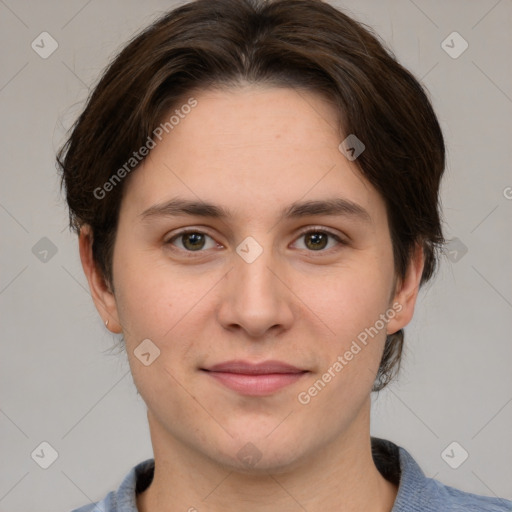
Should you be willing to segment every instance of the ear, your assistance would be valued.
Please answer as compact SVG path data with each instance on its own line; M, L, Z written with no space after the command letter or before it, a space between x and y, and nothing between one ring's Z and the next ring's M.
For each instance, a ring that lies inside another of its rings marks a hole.
M392 304L397 304L395 317L390 319L387 325L387 334L393 334L407 325L411 320L413 316L416 301L419 291L420 283L424 265L424 252L421 244L416 244L414 249L411 255L406 273L403 279L397 279Z
M122 331L118 315L117 306L114 294L106 280L94 261L92 251L93 235L90 226L86 225L81 227L79 237L79 249L80 257L83 269L89 284L91 295L97 309L105 324L108 320L107 328L114 333L121 333Z

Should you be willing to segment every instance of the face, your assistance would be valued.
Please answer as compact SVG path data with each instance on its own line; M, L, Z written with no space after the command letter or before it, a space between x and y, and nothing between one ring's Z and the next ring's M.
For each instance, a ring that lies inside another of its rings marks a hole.
M147 405L152 435L231 468L246 468L258 460L255 469L278 471L305 462L338 441L367 431L370 392L380 361L387 333L395 332L409 321L416 296L420 268L408 281L395 280L392 248L384 201L341 151L335 110L319 96L291 89L248 86L236 90L204 91L193 95L198 104L160 141L126 184L113 256L113 295L106 291L93 294L101 314L108 312L111 328L123 331L135 384Z

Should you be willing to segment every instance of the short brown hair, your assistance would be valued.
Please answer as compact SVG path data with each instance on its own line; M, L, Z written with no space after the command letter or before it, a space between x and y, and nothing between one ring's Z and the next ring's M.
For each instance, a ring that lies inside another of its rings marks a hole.
M92 93L69 138L57 156L69 207L71 227L78 231L83 224L90 225L93 235L93 257L108 283L112 283L112 257L119 212L126 179L116 183L105 197L98 198L97 191L131 158L134 151L143 146L164 117L186 93L211 87L231 87L245 82L297 88L319 93L333 104L340 117L340 136L354 134L366 145L356 162L363 176L376 188L386 203L397 275L403 278L416 243L422 246L425 258L421 284L430 279L437 266L438 252L444 241L440 220L439 187L445 164L445 147L441 129L426 92L412 74L399 64L393 54L370 28L320 0L196 0L170 11L134 38L110 64ZM404 335L401 329L387 339L374 390L382 390L399 368Z

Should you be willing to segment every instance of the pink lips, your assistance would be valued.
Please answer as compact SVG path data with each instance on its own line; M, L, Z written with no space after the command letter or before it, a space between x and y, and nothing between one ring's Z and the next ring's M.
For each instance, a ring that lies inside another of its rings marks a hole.
M296 367L279 361L266 361L256 364L238 360L234 360L218 364L203 370L209 375L227 387L242 394L253 396L262 396L269 395L280 389L297 381L307 372Z

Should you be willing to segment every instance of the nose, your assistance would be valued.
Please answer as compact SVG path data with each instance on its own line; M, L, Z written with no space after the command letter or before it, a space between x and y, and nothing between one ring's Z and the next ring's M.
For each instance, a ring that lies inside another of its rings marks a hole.
M243 330L247 336L254 340L262 340L270 335L275 336L281 331L289 329L294 319L293 294L290 290L285 268L273 255L271 250L265 250L251 263L235 253L233 267L225 277L222 293L222 300L218 313L218 320L225 329L233 331L238 330Z

